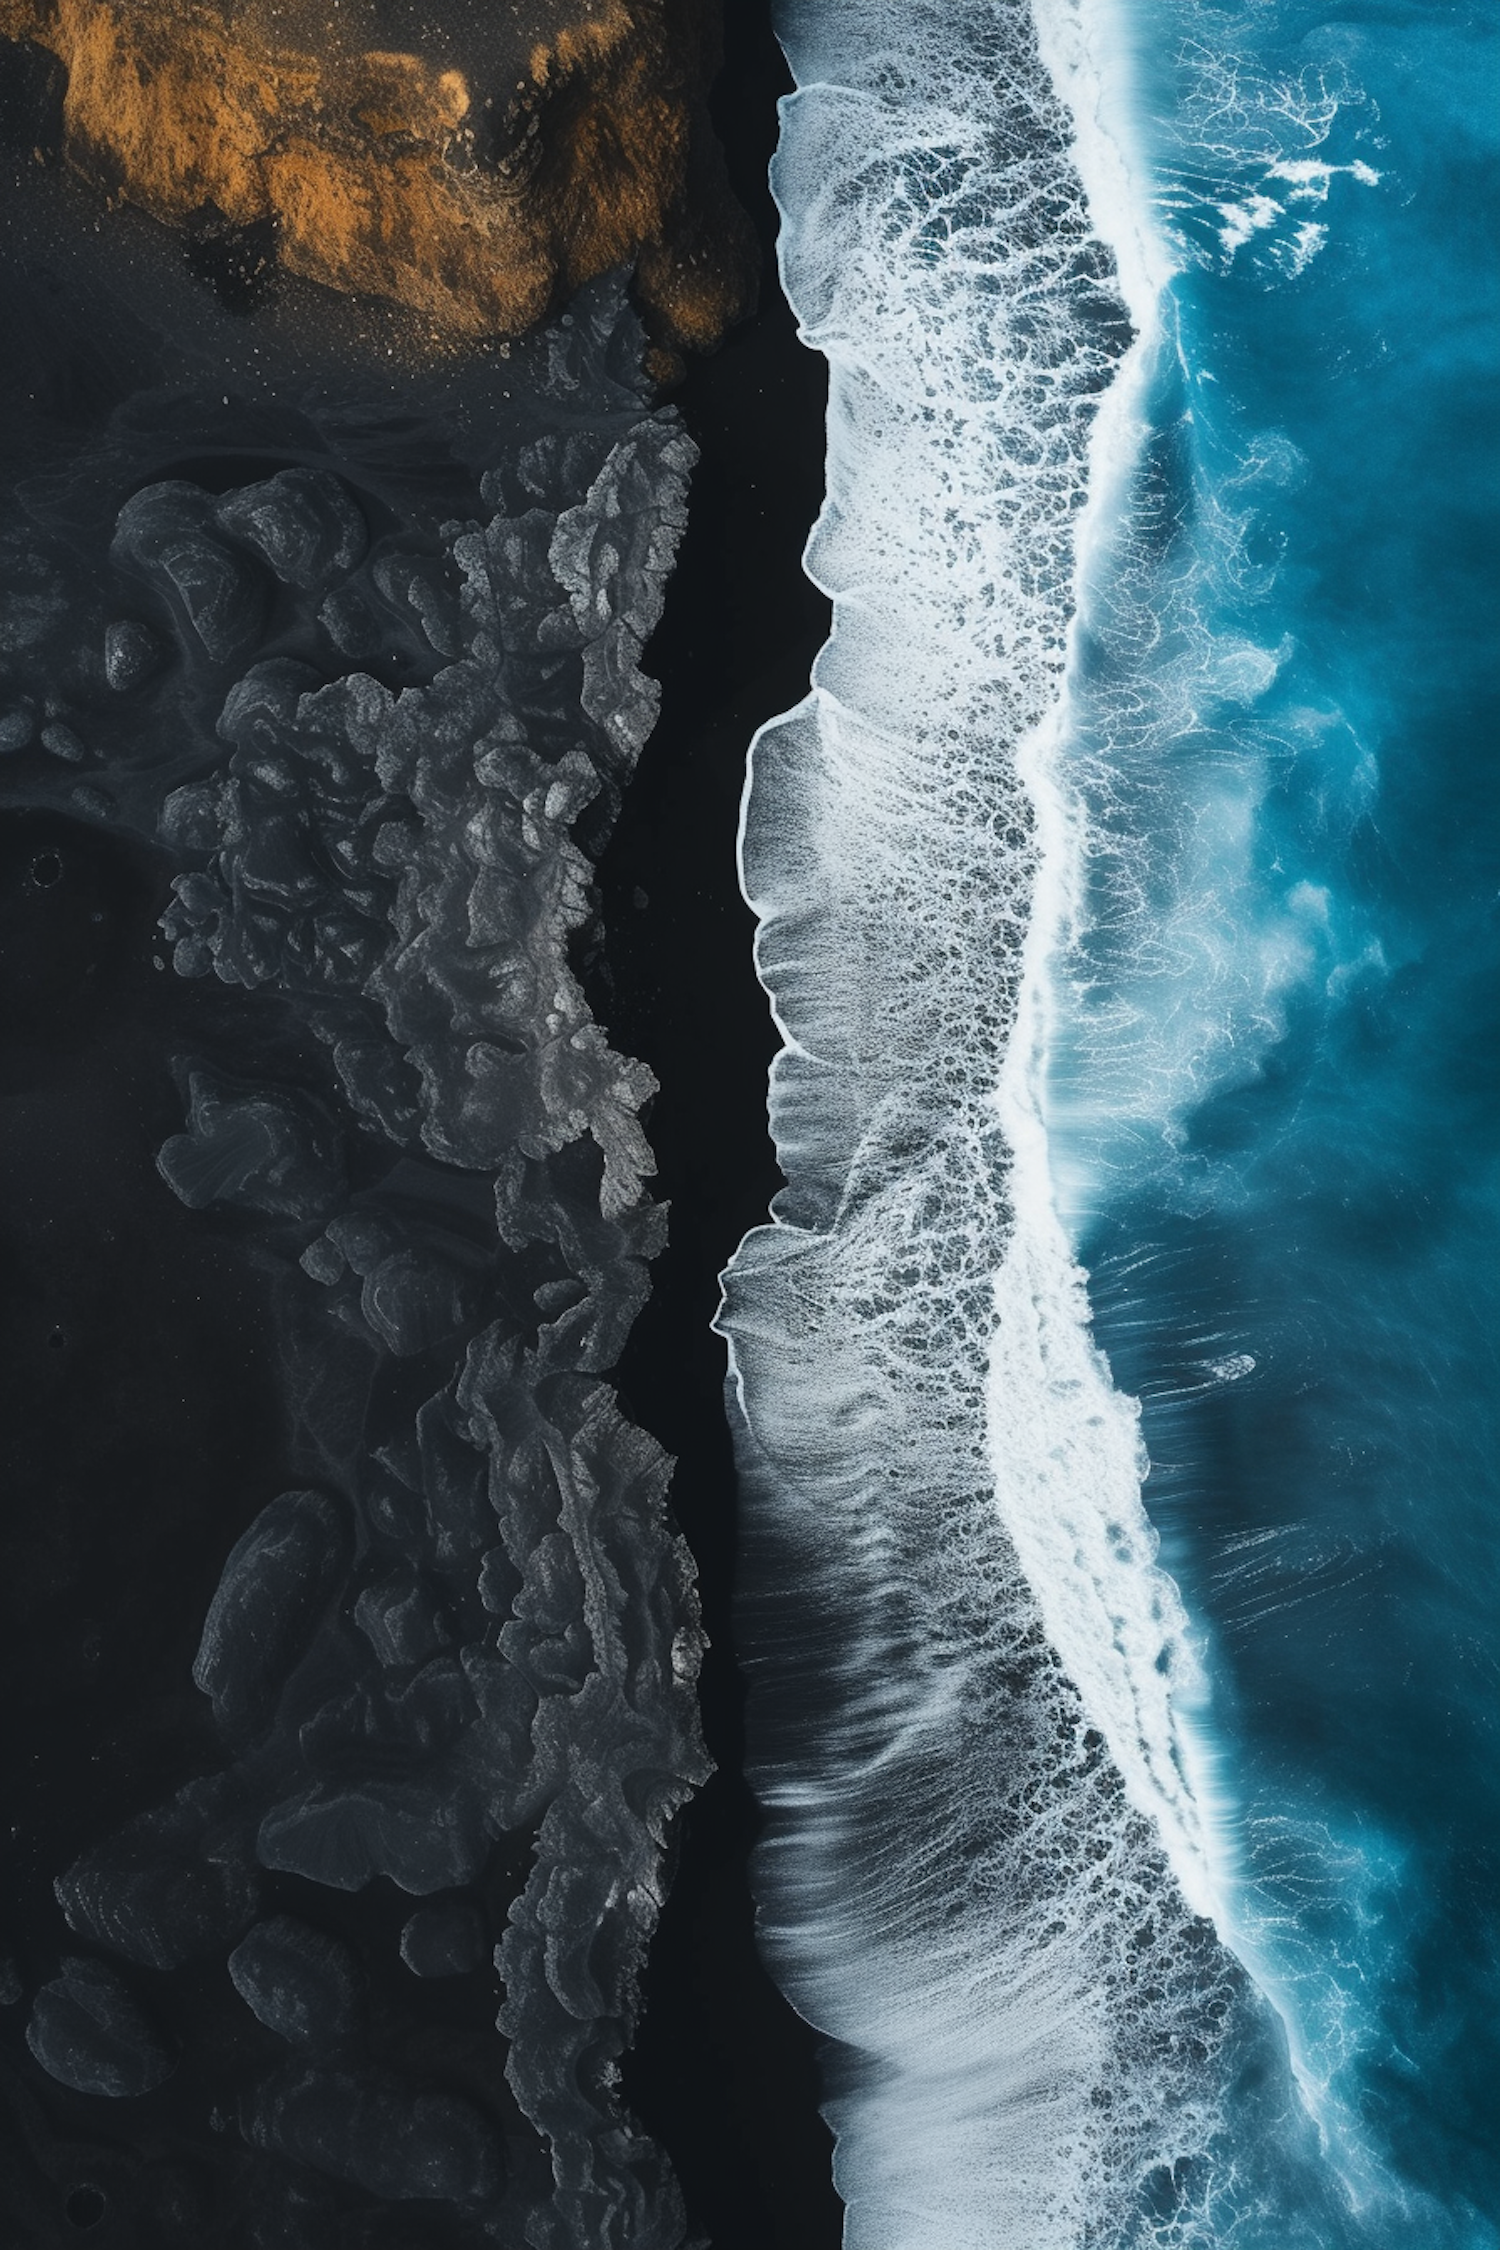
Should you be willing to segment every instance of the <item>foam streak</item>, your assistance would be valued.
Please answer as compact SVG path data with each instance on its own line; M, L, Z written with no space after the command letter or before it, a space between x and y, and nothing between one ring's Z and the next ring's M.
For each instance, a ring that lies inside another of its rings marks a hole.
M726 1275L725 1327L747 1515L743 1633L752 1670L755 1778L771 1819L759 1871L763 1940L791 1997L836 2040L829 2103L853 2250L1062 2250L1077 2243L1221 2241L1210 2149L1232 2052L1275 2058L1275 2027L1200 1913L1211 1887L1171 1688L1191 1666L1175 1591L1153 1563L1136 1421L1088 1340L1084 1290L1053 1209L1034 1070L1045 1041L1045 967L1067 909L1068 843L1045 749L1061 696L1098 412L1130 345L1118 276L1092 227L1059 57L1079 76L1080 32L1053 24L1045 63L1029 13L974 0L939 7L837 2L787 7L780 25L796 77L775 170L785 282L806 339L830 361L828 496L807 560L836 607L808 700L755 741L742 840L743 885L760 921L758 966L786 1040L773 1074L770 1113L788 1187ZM1278 2247L1335 2238L1282 2227Z

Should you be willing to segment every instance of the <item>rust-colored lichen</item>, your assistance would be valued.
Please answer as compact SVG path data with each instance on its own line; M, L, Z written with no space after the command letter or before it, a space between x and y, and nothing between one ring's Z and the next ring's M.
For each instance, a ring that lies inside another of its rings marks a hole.
M639 294L667 361L676 346L707 348L745 308L754 266L746 227L729 196L702 104L714 60L708 0L553 0L522 9L542 25L535 38L513 19L485 84L475 76L472 37L464 68L440 50L422 54L359 44L360 4L336 13L252 0L0 0L0 37L34 42L55 54L66 68L65 151L72 166L109 195L179 225L207 211L233 227L271 220L285 269L330 287L394 299L451 339L523 332L574 287L633 257Z

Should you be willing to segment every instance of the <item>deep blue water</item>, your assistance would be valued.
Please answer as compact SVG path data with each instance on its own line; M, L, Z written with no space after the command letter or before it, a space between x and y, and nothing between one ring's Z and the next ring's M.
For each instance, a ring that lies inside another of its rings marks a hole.
M1089 919L1051 1089L1054 1156L1115 1381L1143 1401L1150 1511L1205 1645L1222 1826L1240 1942L1279 2002L1333 2161L1360 2194L1371 2243L1481 2245L1500 2239L1500 1753L1497 1682L1500 1257L1500 726L1496 726L1497 278L1494 251L1500 74L1496 19L1472 6L1356 3L1335 18L1288 1L1210 12L1176 0L1135 0L1140 137L1179 264L1147 395L1148 439L1124 508L1087 584L1069 761L1095 822Z

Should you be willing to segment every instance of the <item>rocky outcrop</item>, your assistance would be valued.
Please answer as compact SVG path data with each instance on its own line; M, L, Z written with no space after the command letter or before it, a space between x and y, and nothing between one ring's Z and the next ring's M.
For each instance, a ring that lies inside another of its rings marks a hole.
M197 1647L185 1783L96 1838L54 1874L60 1973L33 1986L27 2038L39 2094L168 2103L201 2077L222 2095L202 2166L231 2184L229 2137L277 2248L343 2242L327 2213L412 2202L446 2206L434 2243L522 2241L539 2250L677 2250L687 2225L670 2166L620 2100L647 1950L667 1886L671 1821L708 1775L694 1687L703 1644L690 1558L667 1513L668 1460L610 1383L666 1233L642 1117L656 1083L594 1020L581 971L598 919L592 869L656 714L659 689L640 667L683 525L693 449L674 411L649 406L639 330L617 276L581 293L555 329L517 352L497 402L482 400L472 472L454 514L430 504L470 425L339 413L290 423L297 440L219 472L193 433L214 399L169 399L173 463L143 482L115 422L88 477L31 493L46 522L0 554L0 584L35 597L0 668L0 712L27 719L6 763L12 789L56 810L64 844L34 856L33 892L63 878L73 823L153 838L166 884L157 972L201 1031L178 1052L156 1163L162 1193L273 1272L292 1469L224 1546ZM478 1992L491 2024L434 2052L425 2026ZM59 513L95 480L108 495L76 548ZM289 2213L311 2178L322 2201L299 2233ZM158 409L138 407L155 451Z
M69 163L102 191L187 231L205 273L249 301L279 264L315 283L390 299L417 314L436 344L526 331L580 285L629 260L664 363L677 347L708 348L745 308L753 279L754 241L728 190L704 100L718 60L713 0L531 0L514 12L448 1L408 24L404 7L374 0L333 12L205 0L0 0L0 37L46 51L63 66L62 141Z

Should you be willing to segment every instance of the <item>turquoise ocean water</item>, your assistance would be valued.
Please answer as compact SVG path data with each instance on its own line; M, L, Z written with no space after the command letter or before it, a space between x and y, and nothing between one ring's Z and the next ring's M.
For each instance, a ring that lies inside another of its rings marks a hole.
M1288 0L1216 11L1173 0L1130 0L1134 127L1146 192L1177 265L1144 391L1138 461L1086 568L1064 767L1088 814L1087 883L1047 1086L1053 1169L1115 1383L1142 1402L1149 1511L1201 1642L1211 1694L1196 1723L1209 1756L1234 1943L1285 2016L1294 2064L1365 2243L1472 2248L1500 2241L1500 1494L1500 1087L1500 725L1497 721L1497 144L1500 133L1500 21L1473 6L1361 0L1336 15Z

